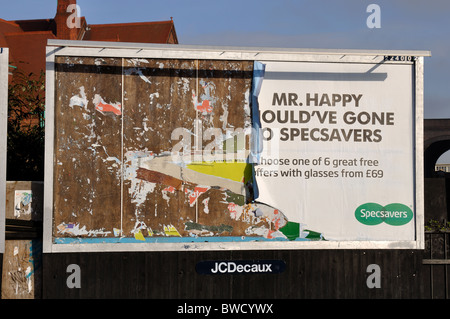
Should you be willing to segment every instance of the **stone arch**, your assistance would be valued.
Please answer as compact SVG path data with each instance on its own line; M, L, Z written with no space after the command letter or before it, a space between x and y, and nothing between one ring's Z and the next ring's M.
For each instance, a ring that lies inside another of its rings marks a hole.
M424 123L424 176L427 178L434 176L434 169L436 162L440 156L450 149L450 119L433 119L431 120L425 120Z
M430 220L445 221L449 220L450 214L450 178L445 174L440 178L431 178L439 176L435 172L435 165L440 156L450 149L450 119L431 119L429 120L424 120L424 178L425 176L424 185L425 217L426 222Z

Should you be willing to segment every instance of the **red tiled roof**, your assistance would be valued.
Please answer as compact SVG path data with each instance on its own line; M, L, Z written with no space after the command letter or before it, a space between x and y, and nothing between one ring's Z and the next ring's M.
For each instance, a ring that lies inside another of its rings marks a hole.
M10 50L10 63L26 74L32 72L38 75L41 70L45 70L45 49L48 39L63 39L97 41L131 42L140 43L164 43L177 44L178 42L173 20L153 22L131 23L92 25L87 24L85 17L81 17L81 27L77 29L69 29L66 22L71 13L67 13L65 9L69 3L72 4L77 2L74 0L59 0L56 15L54 19L21 20L11 21L0 19L0 47L8 47Z
M83 40L102 41L106 39L110 41L142 43L178 43L173 22L174 21L169 21L151 22L115 24L89 25Z
M6 42L5 35L5 34L9 33L13 33L22 31L21 29L16 23L0 19L0 47L6 47L8 46Z
M53 19L37 19L35 20L20 20L10 21L21 28L20 29L24 32L41 31L48 31L53 29L53 25L54 25Z

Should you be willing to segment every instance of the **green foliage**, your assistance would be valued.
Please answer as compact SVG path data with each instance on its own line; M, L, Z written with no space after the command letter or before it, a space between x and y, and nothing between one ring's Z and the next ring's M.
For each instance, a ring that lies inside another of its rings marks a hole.
M425 231L450 231L450 222L444 221L439 221L431 219L425 224Z
M45 134L44 127L45 95L45 75L43 71L39 76L33 74L25 75L19 71L15 71L12 83L10 83L8 90L8 125L7 156L7 180L22 181L43 181L44 159L44 138Z

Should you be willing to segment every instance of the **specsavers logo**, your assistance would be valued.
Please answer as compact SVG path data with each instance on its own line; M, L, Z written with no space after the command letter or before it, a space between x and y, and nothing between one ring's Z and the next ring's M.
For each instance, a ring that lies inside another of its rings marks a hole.
M355 214L356 219L363 224L368 225L376 225L380 224L384 222L387 224L394 226L399 226L404 225L408 223L412 220L413 216L413 211L407 206L403 204L395 203L384 206L376 203L366 203L361 205L356 209Z

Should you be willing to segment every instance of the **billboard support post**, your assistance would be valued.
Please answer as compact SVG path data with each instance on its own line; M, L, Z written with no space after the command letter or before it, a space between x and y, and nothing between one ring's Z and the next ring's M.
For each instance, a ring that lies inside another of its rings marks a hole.
M7 166L7 140L8 106L8 65L9 61L8 58L9 52L8 48L1 48L0 55L0 132L0 208L0 254L3 254L5 249L5 220L6 216L5 212L6 206L6 182L7 176L6 172Z

